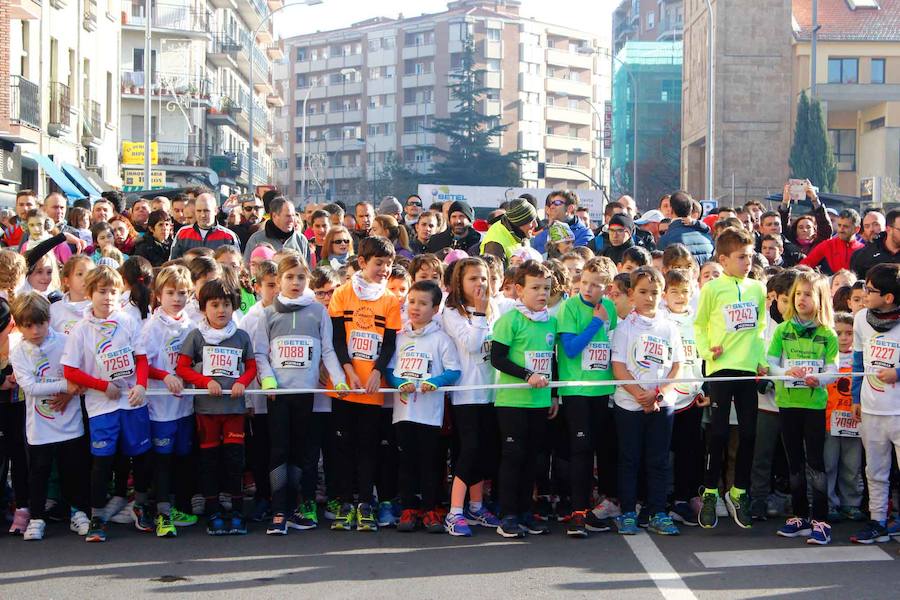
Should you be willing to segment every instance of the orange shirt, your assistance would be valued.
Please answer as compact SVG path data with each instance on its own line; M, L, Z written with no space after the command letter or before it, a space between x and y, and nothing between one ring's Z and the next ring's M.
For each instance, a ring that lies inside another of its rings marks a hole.
M831 432L832 414L834 410L842 411L848 413L852 411L852 404L851 381L849 377L842 377L827 386L828 398L826 408L826 431ZM852 353L841 353L839 356L839 372L844 373L848 373L852 372Z
M346 343L354 370L364 385L373 370L380 353L385 329L398 331L402 328L400 305L399 299L387 290L377 301L362 301L354 291L350 281L336 289L329 304L329 316L343 319L346 332ZM374 405L384 405L383 393L375 394L349 394L344 399L353 402ZM332 382L328 381L328 387L333 388ZM383 377L381 387L385 387Z

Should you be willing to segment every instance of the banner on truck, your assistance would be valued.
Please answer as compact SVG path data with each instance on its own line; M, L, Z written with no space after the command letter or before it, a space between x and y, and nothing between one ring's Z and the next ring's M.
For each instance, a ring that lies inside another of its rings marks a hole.
M544 201L548 194L555 190L547 188L536 188L477 186L421 184L418 187L418 194L426 205L433 202L464 201L474 208L484 208L497 209L502 202L511 200L518 197L524 193L530 193L538 200L539 214L543 214ZM605 204L604 193L600 190L577 190L579 198L579 205L587 207L592 221L602 221L603 211Z

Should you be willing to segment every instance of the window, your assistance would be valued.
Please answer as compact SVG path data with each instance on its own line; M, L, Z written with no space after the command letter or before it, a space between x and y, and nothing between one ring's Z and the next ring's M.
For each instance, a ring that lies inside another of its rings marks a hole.
M871 76L870 80L872 84L885 84L885 59L881 58L882 59L871 59Z
M486 70L490 72L499 72L501 68L501 61L498 59L486 59Z
M487 34L486 36L488 41L492 41L497 42L501 41L501 36L502 32L501 29L487 29Z
M450 23L449 28L449 37L450 41L464 41L473 34L472 24L461 22Z
M655 12L652 11L647 14L647 21L646 28L649 32L649 30L653 30L655 26Z
M298 47L296 50L296 62L305 62L307 59L307 48L303 47Z
M422 32L405 33L405 46L409 47L412 46L420 46L432 44L434 43L434 31L426 31Z
M661 83L661 91L660 98L662 102L678 102L681 97L681 81L677 80L663 80Z
M854 84L858 83L858 59L854 58L828 58L828 83Z
M369 40L368 41L368 49L370 52L374 52L379 50L381 46L380 43L380 39L371 39Z
M540 92L523 92L523 100L525 104L540 104Z
M381 45L382 49L393 49L395 46L395 38L391 37L386 37L381 39Z
M105 124L110 125L114 124L113 115L113 80L111 71L106 73L106 94L105 117Z
M296 127L295 130L295 142L300 143L302 140L302 128L300 127Z
M300 89L301 88L307 88L307 79L305 74L296 74L296 88Z
M838 169L841 171L856 171L856 130L852 129L830 129L828 131Z

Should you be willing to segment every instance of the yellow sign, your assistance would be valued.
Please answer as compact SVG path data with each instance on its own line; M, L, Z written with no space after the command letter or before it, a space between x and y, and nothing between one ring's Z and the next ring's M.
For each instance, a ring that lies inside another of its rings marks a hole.
M123 169L123 190L132 191L146 189L144 183L144 175L143 171L134 169ZM160 189L165 187L165 171L159 170L151 170L151 187L148 189Z
M137 165L143 165L145 160L144 155L144 142L139 142L123 141L122 154L122 164ZM151 142L151 164L158 164L158 142Z

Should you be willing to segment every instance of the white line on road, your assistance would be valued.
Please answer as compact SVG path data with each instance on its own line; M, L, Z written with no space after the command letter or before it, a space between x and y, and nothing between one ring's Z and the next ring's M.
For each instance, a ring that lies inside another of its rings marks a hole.
M851 562L892 561L892 557L880 548L873 546L869 547L828 547L729 551L703 552L694 554L705 568L722 568L756 566L809 564Z
M623 536L632 552L639 561L662 595L667 600L697 600L695 595L672 566L647 533L631 536Z

